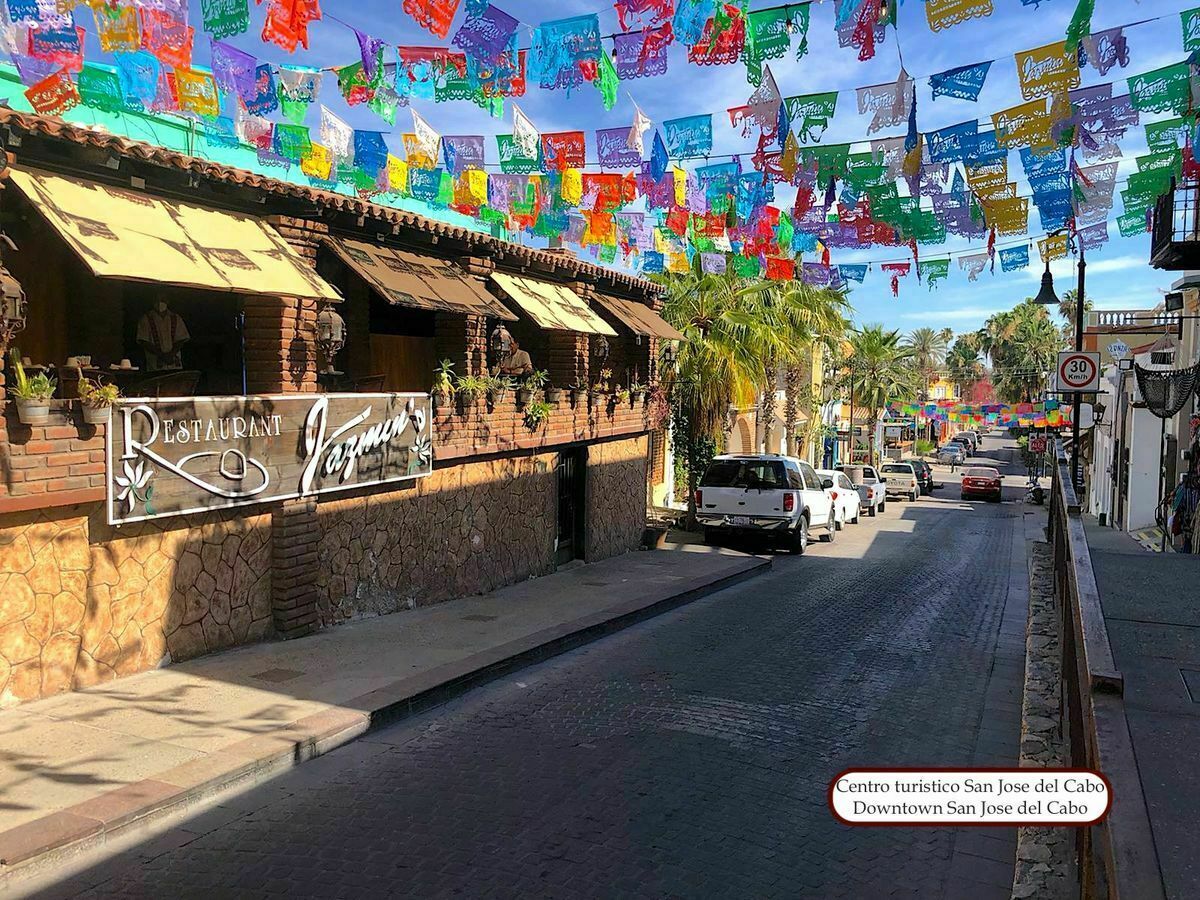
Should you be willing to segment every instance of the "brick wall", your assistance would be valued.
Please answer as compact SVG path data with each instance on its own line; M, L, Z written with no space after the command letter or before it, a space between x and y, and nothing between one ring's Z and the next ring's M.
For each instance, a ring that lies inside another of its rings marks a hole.
M15 403L5 404L0 419L0 511L30 508L46 504L52 494L52 502L65 503L96 499L102 495L105 482L105 426L84 425L77 401L52 401L51 422L46 425L28 426L19 422Z
M647 431L648 425L644 401L607 402L598 406L590 406L586 396L577 397L572 403L570 391L563 391L561 399L553 404L549 418L532 430L526 425L524 408L517 403L515 392L511 392L502 400L494 404L482 396L469 406L457 398L449 408L437 408L434 418L435 440L435 459L443 461L521 450L539 449L624 435L631 436Z

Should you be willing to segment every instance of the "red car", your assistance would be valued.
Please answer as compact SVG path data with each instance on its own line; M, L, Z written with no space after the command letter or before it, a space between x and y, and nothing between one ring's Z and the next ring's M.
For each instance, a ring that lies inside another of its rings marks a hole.
M982 497L986 499L998 502L1002 501L1002 477L997 469L989 467L971 467L964 470L961 488L961 498L965 500L976 497Z

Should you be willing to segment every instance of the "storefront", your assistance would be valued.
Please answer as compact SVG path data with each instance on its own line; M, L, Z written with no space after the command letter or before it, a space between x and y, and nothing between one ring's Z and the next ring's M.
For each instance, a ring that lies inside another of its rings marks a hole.
M0 109L0 132L10 156L0 210L15 247L2 250L6 292L25 297L0 327L26 378L45 373L56 382L41 419L16 402L18 371L6 364L0 397L0 704L12 704L257 640L300 635L351 618L448 600L547 573L569 558L599 559L637 547L645 520L649 435L661 429L665 406L655 384L659 343L677 336L654 311L662 302L656 286L555 252L533 250L364 200L280 182L51 120ZM101 416L78 396L108 383L126 396ZM454 396L433 401L434 368L444 359L453 366ZM505 369L548 373L539 385L500 376Z

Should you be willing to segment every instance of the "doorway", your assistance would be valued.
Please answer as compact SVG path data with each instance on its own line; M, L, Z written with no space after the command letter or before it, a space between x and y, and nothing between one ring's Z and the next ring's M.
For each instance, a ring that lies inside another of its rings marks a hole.
M558 506L557 519L556 565L563 565L584 556L583 542L586 478L586 447L564 449L558 455L557 474Z

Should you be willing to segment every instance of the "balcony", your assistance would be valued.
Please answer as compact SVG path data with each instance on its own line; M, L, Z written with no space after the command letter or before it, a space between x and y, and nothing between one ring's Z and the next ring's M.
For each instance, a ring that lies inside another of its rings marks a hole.
M1132 309L1128 310L1102 310L1089 313L1088 334L1148 333L1162 331L1169 331L1177 335L1181 334L1182 321L1180 312L1167 312L1160 310Z
M1154 207L1150 264L1156 268L1174 271L1195 269L1200 268L1200 182L1189 180L1178 184L1172 179L1172 189L1158 199Z

